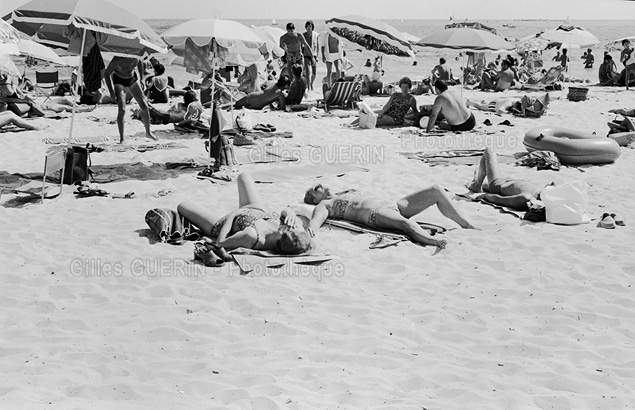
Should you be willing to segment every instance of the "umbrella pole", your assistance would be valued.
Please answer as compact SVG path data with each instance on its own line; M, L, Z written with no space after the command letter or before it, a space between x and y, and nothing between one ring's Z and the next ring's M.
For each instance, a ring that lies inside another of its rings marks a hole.
M360 75L361 71L361 69L364 63L364 59L366 54L366 49L364 49L362 53L362 56L361 61L358 68L358 72L356 76L357 78Z
M86 33L85 27L82 31L82 41L80 51L80 56L79 60L77 78L75 82L74 89L72 112L69 133L68 141L68 145L70 148L72 138L75 118L76 112L76 107L77 103L76 100L78 88L78 84L81 82L82 76L82 70L83 54L85 45Z

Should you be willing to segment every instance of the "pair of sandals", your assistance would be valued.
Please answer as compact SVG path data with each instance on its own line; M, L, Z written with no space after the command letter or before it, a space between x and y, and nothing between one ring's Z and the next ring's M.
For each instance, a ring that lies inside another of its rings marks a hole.
M625 226L625 223L623 219L615 214L604 213L599 221L597 226L601 228L608 229L615 229L616 226Z
M501 125L513 127L514 125L508 120L506 120L498 124ZM489 126L493 125L493 124L490 119L486 119L484 122L484 125Z
M270 124L255 124L257 125L253 126L253 130L258 131L270 132L274 132L276 131L276 127L274 125Z
M221 267L225 265L225 262L231 262L233 259L231 255L223 248L216 245L210 242L196 242L194 250L194 259L202 262L206 267Z

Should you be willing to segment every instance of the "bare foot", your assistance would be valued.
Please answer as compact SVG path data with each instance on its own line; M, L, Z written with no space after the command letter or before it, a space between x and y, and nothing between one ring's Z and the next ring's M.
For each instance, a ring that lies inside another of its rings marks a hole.
M444 239L444 240L437 241L437 245L436 243L437 248L441 249L445 249L447 245L447 240Z
M481 190L481 186L478 185L476 181L471 181L471 182L464 185L467 188L471 191L475 193L483 192Z
M155 141L157 141L160 139L151 133L147 133L146 136L146 137Z

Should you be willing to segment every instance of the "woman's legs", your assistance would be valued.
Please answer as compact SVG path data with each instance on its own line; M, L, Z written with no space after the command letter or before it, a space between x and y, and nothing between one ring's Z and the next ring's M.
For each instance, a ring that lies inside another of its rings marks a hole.
M446 241L442 240L441 241L431 238L425 230L414 221L406 218L396 211L388 209L377 211L376 216L376 222L378 227L380 228L402 232L411 238L415 242L427 246L436 246L444 248L446 244Z
M384 126L399 125L395 122L394 118L388 115L384 114L384 115L378 117L376 124L376 126Z
M154 140L158 140L158 138L152 134L150 130L149 111L147 102L138 82L137 80L128 88L139 105L141 117L144 124L145 129L146 133L146 137Z
M241 173L238 177L237 182L239 198L239 208L248 207L257 208L266 211L266 208L263 203L257 192L255 183L252 176L248 173Z
M117 121L118 129L120 137L120 143L124 143L124 126L126 107L126 96L125 87L119 84L114 84L116 99L117 97L118 112Z
M486 177L489 183L490 182L499 178L500 176L496 153L489 147L484 150L483 155L474 173L474 180L467 184L466 187L475 193L482 192L482 186Z
M8 111L4 112L0 112L0 128L4 127L3 126L11 124L16 126L22 128L29 130L37 130L37 127L30 124L13 113L13 112Z
M444 189L437 185L434 185L427 188L406 196L398 201L396 201L402 216L408 219L418 214L431 206L436 205L440 212L446 217L452 220L464 228L474 228L472 224L468 221L452 203Z
M203 231L204 235L209 236L213 225L224 215L218 214L204 206L190 201L184 201L179 204L177 208L178 213L202 231Z

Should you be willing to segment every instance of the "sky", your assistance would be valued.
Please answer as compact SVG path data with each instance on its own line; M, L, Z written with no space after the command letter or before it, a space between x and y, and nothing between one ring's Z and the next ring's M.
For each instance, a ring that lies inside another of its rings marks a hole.
M109 0L113 3L132 12L143 19L182 19L205 18L240 19L308 19L323 20L331 17L358 14L381 19L448 19L452 15L456 20L501 19L541 19L564 20L568 17L572 20L590 20L633 19L635 15L635 1L613 0L312 0L139 0ZM22 0L0 0L0 15L4 15L28 1ZM48 0L53 3L57 0Z

